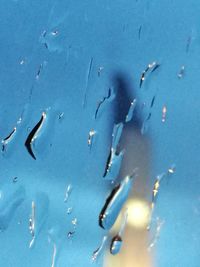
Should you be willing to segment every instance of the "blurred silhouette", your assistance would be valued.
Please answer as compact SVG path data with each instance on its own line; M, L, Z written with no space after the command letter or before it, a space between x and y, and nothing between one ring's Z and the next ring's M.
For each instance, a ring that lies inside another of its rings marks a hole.
M135 181L127 203L132 203L130 201L131 199L133 204L135 199L139 203L145 203L151 194L149 174L150 166L150 150L149 137L141 134L142 121L143 121L140 110L140 102L135 89L133 88L129 78L125 73L120 72L113 76L113 80L116 92L116 97L114 107L114 122L117 123L124 122L130 106L131 101L136 98L137 102L133 117L130 122L124 124L124 127L120 141L118 151L125 150L125 152L118 179L119 179L133 172L134 168L138 168L138 176ZM108 252L105 259L104 267L134 267L132 266L143 267L152 266L150 256L147 250L148 242L148 232L146 229L146 224L140 226L140 222L134 226L131 222L129 213L128 223L125 230L121 252L117 255L113 256ZM116 230L114 225L114 228L111 232L112 237ZM129 208L129 212L132 211L128 204L124 206ZM119 228L118 222L115 227ZM134 219L138 220L141 218L136 218Z

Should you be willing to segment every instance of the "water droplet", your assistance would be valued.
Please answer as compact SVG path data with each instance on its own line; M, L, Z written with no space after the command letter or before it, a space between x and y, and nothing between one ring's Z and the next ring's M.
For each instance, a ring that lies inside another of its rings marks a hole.
M56 256L57 252L56 244L54 242L53 247L53 252L52 256L51 267L55 267Z
M96 131L92 129L93 130L90 130L88 138L88 145L90 148L91 149L93 144L93 140L96 133Z
M59 34L58 30L51 31L47 32L48 31L44 30L40 37L40 43L43 44L44 44L45 48L48 49L49 52L61 52L63 48L59 45L59 42L58 42L56 37L60 36L59 35Z
M64 202L66 203L67 202L69 197L71 193L73 188L71 184L70 183L67 187L65 194Z
M119 253L121 249L122 245L122 241L121 237L117 235L118 236L115 236L112 240L110 249L110 253L113 255L115 255Z
M43 70L43 64L40 64L40 65L37 72L35 79L38 80L39 80L39 79L41 72L42 68Z
M99 111L104 104L105 102L105 106L107 102L110 103L115 97L115 95L113 91L113 88L109 88L107 96L103 97L99 102L97 105L97 107L95 113L95 119L97 119L99 112Z
M181 68L177 75L179 79L183 78L183 77L185 73L185 66L183 66L185 65L181 66Z
M32 248L38 235L40 232L47 218L48 211L49 205L49 200L46 194L44 193L37 193L35 198L36 199L32 201L31 206L31 212L29 220L29 230L32 237L31 242L30 240L29 248Z
M33 152L32 146L35 140L38 136L43 126L44 122L46 119L46 114L47 113L43 112L40 120L39 121L34 127L29 134L25 142L25 146L27 149L27 150L32 157L32 158L36 160L36 158Z
M166 120L167 107L164 105L162 109L162 122L164 123Z
M99 216L99 224L102 228L106 229L110 229L112 227L116 220L124 204L128 197L130 191L131 191L134 178L136 175L134 171L134 174L130 176L126 176L121 182L121 183L114 188L107 199L101 212Z
M77 218L74 218L71 222L74 227L75 229L76 227L78 222Z
M167 173L170 174L174 174L176 169L176 165L174 164L168 169Z
M161 221L158 217L156 220L156 229L155 234L152 240L151 241L149 246L148 247L148 251L150 251L156 244L159 238L161 229L163 227L164 223L164 221Z
M88 67L87 72L86 79L86 83L84 96L83 103L83 107L85 107L87 101L87 97L89 85L90 78L92 70L93 64L93 57L91 57Z
M67 237L70 238L75 234L75 231L70 231L67 233Z
M67 213L68 215L72 213L73 208L71 207L70 206L67 210Z
M140 87L141 89L142 85L146 78L146 75L150 72L152 73L153 72L158 68L160 67L160 64L159 64L154 61L155 62L153 62L149 64L148 65L144 71L142 72L140 80Z
M100 66L98 69L98 76L99 78L101 74L104 68L105 67Z
M168 171L159 175L157 175L156 179L155 179L154 186L153 186L153 190L152 190L152 200L151 200L151 213L150 212L149 225L147 226L147 230L150 230L150 227L151 227L151 222L152 222L153 213L158 196L158 193L159 193L160 183L161 183L161 181L166 177L167 177L167 175L171 175L171 173L169 173L174 171L174 169L169 168ZM175 165L172 165L172 167L174 167L175 168ZM169 169L170 169L170 172L169 172Z
M92 256L92 260L93 262L97 260L97 257L99 257L105 245L107 238L107 236L104 236L102 240L101 245L93 252Z
M116 153L118 145L123 129L123 123L119 123L119 124L114 125L112 136L112 145L107 161L105 169L103 176L104 177L109 180L114 180L118 175L121 165L124 153L124 151L122 151L118 154Z
M10 134L5 138L2 140L2 151L5 151L5 149L9 142L10 143L12 141L16 133L17 128L15 126L14 128Z
M21 124L22 120L22 116L21 118L20 116L17 122L17 124Z
M52 37L53 36L57 36L59 34L58 30L55 30L51 32Z
M128 122L132 120L134 111L137 103L137 100L135 99L131 102L128 113L126 116L126 117L125 121Z
M123 241L122 243L122 238L127 222L128 213L127 210L124 213L124 214L120 228L120 229L117 235L114 236L111 242L110 249L110 253L114 255L118 254L120 252L122 245Z
M114 125L112 136L112 148L115 152L119 143L119 139L120 140L123 129L123 123L119 123L119 124Z
M35 205L34 201L32 201L31 210L31 215L29 221L29 230L32 237L31 242L30 240L29 248L31 248L32 247L35 240Z
M121 165L123 159L124 153L124 151L120 152L120 154L119 155L115 154L115 150L113 149L112 148L110 153L111 153L108 158L105 170L103 177L107 179L108 180L113 180L118 176Z
M151 113L150 111L148 115L144 120L144 121L142 125L141 132L142 135L146 133L148 129L149 125L149 122L151 117Z
M58 117L59 120L63 119L64 115L64 112L61 112Z
M18 181L18 177L16 175L13 179L13 183L16 183Z
M23 58L20 62L20 65L24 65L25 64L25 60Z

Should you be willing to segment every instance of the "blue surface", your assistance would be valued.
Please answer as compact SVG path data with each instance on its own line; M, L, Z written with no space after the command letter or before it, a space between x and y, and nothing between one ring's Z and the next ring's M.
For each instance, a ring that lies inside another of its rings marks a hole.
M16 125L17 131L0 157L0 187L1 192L0 205L0 225L2 229L0 241L0 266L12 267L51 266L54 241L58 250L56 266L77 266L86 267L90 265L92 252L98 247L105 233L98 225L99 213L112 186L102 178L110 148L113 124L121 122L130 105L123 106L125 92L112 103L105 104L99 113L97 121L94 117L97 103L106 96L109 88L120 84L119 77L124 77L130 89L128 93L132 101L135 93L141 103L146 101L146 108L137 111L143 119L149 112L148 106L156 93L156 98L147 132L152 144L152 177L165 170L174 162L178 170L172 179L162 185L154 214L166 220L156 247L155 265L168 267L198 267L200 256L198 249L200 245L199 233L200 214L199 190L200 186L199 141L199 129L200 115L199 102L200 94L199 69L200 55L199 22L200 6L197 0L185 1L154 0L138 1L123 0L110 1L106 0L100 1L32 1L2 0L0 4L0 90L1 94L0 117L0 138L5 139ZM36 160L32 159L24 145L27 135L39 120L43 111L47 112L47 119L34 145ZM40 202L37 237L33 249L28 249L31 238L28 227L32 201L36 202L36 211ZM142 72L153 60L161 64L159 69L147 77L142 88L139 90L139 81ZM91 151L86 143L90 129L97 131ZM70 240L66 234L74 229L71 222L75 217L78 221L76 232ZM73 188L68 201L64 204L65 190L70 183ZM163 105L167 105L167 115L165 124L161 122ZM178 79L177 74L184 64L186 73L182 79ZM68 215L66 210L73 207L72 213ZM17 182L13 182L13 177L18 177ZM99 77L98 69L103 67ZM102 266L101 257L97 263ZM21 116L22 122L16 124ZM49 243L48 236L53 240ZM63 117L58 119L63 112ZM86 101L83 107L84 97Z

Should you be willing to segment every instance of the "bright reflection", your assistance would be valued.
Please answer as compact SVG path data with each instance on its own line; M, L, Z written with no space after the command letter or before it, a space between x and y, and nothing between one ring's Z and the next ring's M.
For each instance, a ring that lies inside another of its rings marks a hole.
M107 251L104 263L104 267L131 267L135 266L146 267L153 267L152 259L152 255L148 249L149 243L149 231L147 231L147 226L149 225L149 221L151 214L151 207L149 203L142 199L138 198L130 198L125 204L116 222L112 228L110 234L111 237L115 236L120 230L120 226L123 225L124 215L123 217L124 212L128 209L128 217L127 224L123 233L121 237L123 242L121 250L119 254L115 255L110 254L109 247Z
M111 234L116 234L116 232L118 232L122 223L123 217L122 215L126 208L127 210L128 208L128 215L127 224L131 227L143 229L147 227L149 223L149 219L151 214L150 207L146 201L138 199L134 199L132 198L126 202L125 206L123 209L123 210L118 217L114 225L111 230Z
M150 209L148 203L145 202L145 201L137 199L130 199L129 201L128 199L127 205L126 205L128 209L128 224L133 227L138 228L143 228L147 227L149 221Z

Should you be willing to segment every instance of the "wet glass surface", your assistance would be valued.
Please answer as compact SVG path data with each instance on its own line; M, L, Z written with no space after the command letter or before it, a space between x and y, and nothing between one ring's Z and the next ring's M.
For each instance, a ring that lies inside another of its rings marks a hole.
M197 0L187 1L124 0L82 1L62 0L58 1L2 0L0 4L0 136L1 140L0 173L0 266L11 267L41 267L87 266L122 267L154 267L159 266L172 267L197 267L200 257L198 249L200 245L199 230L200 217L199 138L200 120L199 97L199 67L200 43L199 22L200 6Z

